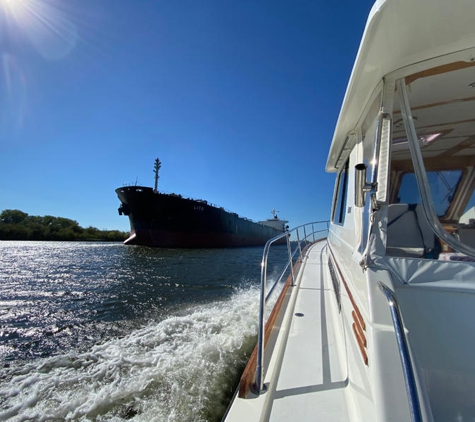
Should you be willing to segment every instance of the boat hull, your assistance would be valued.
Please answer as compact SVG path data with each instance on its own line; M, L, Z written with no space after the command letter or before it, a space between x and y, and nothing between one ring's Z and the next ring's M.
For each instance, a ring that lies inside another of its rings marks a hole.
M130 245L139 245L174 248L205 248L226 247L257 246L264 245L269 239L282 233L283 231L263 224L254 222L218 207L213 206L204 201L184 198L179 195L154 192L152 188L135 186L116 188L117 194L121 202L119 213L129 216L131 231L131 235L124 243Z

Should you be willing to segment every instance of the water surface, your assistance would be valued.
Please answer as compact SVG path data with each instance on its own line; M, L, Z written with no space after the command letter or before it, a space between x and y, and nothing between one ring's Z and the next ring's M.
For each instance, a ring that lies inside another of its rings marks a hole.
M165 421L220 421L256 339L261 248L213 249L190 250L182 249L158 249L109 243L51 242L0 242L0 419L16 421L30 420ZM277 246L277 260L285 258L285 247ZM277 261L271 261L268 266L272 271Z

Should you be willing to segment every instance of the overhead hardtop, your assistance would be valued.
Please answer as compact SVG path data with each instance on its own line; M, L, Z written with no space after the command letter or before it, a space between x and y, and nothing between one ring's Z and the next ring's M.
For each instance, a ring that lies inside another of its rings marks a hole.
M454 1L440 0L377 0L370 13L352 72L334 134L326 166L328 172L337 171L340 165L339 160L344 150L352 149L354 138L349 140L349 135L358 125L365 107L378 85L385 75L404 67L453 52L475 47L475 27L472 20L475 15L475 0L458 0Z

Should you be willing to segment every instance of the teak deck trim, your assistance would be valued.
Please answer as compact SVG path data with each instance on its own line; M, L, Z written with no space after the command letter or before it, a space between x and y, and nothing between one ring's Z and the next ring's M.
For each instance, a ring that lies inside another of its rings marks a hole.
M292 286L292 274L289 274L273 309L265 325L264 346L265 347L268 341L276 320L279 315L290 286ZM240 380L238 397L245 398L247 395L254 379L257 363L257 343L243 372ZM293 267L294 276L296 275L302 261L299 258Z

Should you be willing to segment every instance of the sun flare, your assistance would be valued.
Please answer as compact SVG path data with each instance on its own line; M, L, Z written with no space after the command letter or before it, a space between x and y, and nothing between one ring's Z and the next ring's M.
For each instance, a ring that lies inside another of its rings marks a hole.
M28 7L29 0L0 0L0 4L2 5L4 10L16 20L17 19L21 18L25 11Z
M47 59L61 59L71 52L77 42L77 30L76 26L67 15L63 8L64 4L57 1L33 0L0 0L0 19L4 19L3 26L7 37L16 39L20 36L26 37L40 54Z

